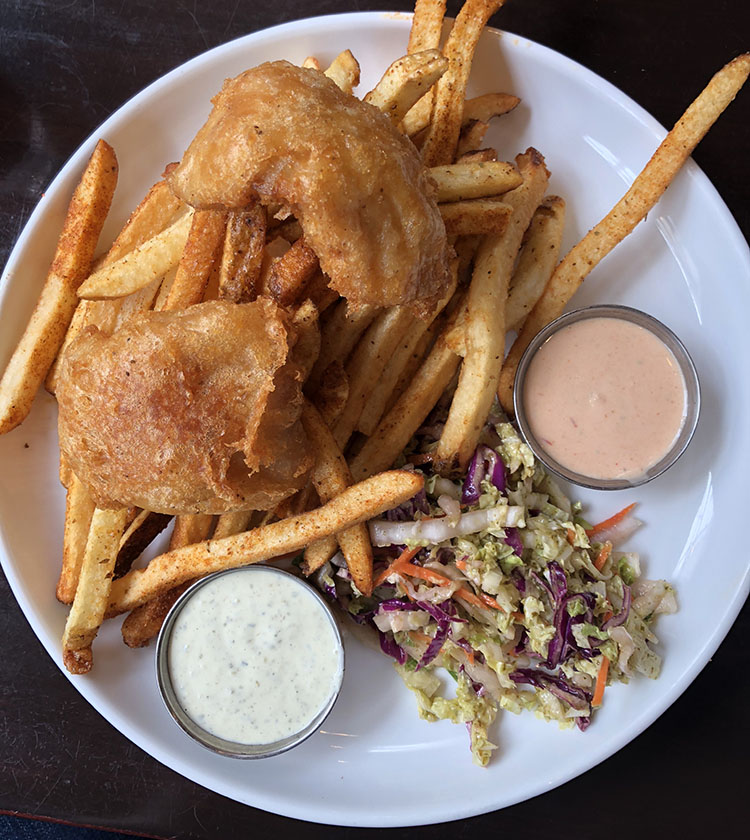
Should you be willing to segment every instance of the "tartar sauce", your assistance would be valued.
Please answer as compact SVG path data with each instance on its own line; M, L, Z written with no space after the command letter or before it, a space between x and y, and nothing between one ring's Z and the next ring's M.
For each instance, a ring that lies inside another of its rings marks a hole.
M201 587L187 600L176 618L169 642L169 674L178 701L191 720L213 735L241 744L256 745L270 744L300 732L325 708L340 685L343 663L341 647L329 615L305 583L269 568L255 567L221 575Z
M526 372L523 401L527 421L534 436L548 454L561 465L580 474L597 479L633 479L642 476L668 453L680 431L686 415L686 384L678 363L670 349L653 333L635 323L614 317L593 317L572 323L555 332L535 353Z

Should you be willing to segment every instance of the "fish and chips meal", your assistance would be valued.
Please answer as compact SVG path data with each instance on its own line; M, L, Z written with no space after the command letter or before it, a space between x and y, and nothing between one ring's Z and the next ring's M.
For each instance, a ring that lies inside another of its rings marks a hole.
M407 51L363 99L354 95L360 67L347 49L325 70L313 56L299 66L278 59L224 81L208 118L178 162L164 161L165 170L112 243L99 242L119 176L115 151L100 139L72 197L58 246L35 310L0 383L0 434L22 423L41 384L56 396L59 411L60 475L67 497L58 600L71 606L62 641L62 659L71 673L87 673L93 665L92 645L103 620L126 613L122 638L131 648L149 644L180 594L196 580L221 570L285 557L378 642L416 698L421 718L467 724L474 761L486 766L494 748L487 730L500 709L533 711L545 719L586 730L609 682L659 674L652 619L677 608L669 583L642 578L638 557L619 547L638 525L631 506L596 525L541 466L514 424L513 385L523 352L540 330L559 316L588 273L645 217L750 73L750 53L739 56L718 72L671 130L621 201L560 261L565 199L548 193L550 174L542 151L529 147L507 162L483 142L490 124L520 103L510 91L465 98L472 58L483 28L504 0L467 0L444 38L445 0L417 0ZM168 550L138 565L143 550L173 521Z

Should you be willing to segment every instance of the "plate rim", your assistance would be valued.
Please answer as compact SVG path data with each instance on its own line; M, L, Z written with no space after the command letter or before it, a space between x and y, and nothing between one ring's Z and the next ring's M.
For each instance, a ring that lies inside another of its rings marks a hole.
M750 566L748 562L736 593L721 622L716 626L677 681L667 688L649 710L631 719L625 729L599 748L593 761L590 754L553 778L530 785L527 796L501 805L472 807L467 805L449 815L441 814L434 818L414 815L411 819L390 820L382 813L378 819L353 820L333 807L331 801L319 802L316 809L327 812L319 816L311 815L308 806L299 806L285 800L282 808L277 797L270 804L265 796L260 804L237 799L232 794L217 790L194 778L184 760L178 758L178 768L169 752L152 748L133 736L133 727L116 709L105 712L94 704L84 683L65 670L60 659L56 640L46 637L13 566L0 523L0 562L11 590L26 620L53 661L86 702L129 740L165 766L196 783L235 800L279 815L315 823L357 827L401 827L449 822L494 811L528 800L557 787L595 767L638 737L676 701L702 671L733 625L750 592ZM46 188L30 215L10 252L0 280L0 310L4 305L11 286L10 280L20 256L59 184L70 176L72 170L82 167L99 137L123 117L122 112L136 108L157 89L194 70L201 64L244 43L255 45L289 32L329 23L334 30L376 19L404 23L411 21L412 12L364 11L304 17L245 34L196 55L151 82L117 107L70 155ZM548 64L562 64L574 69L579 78L622 107L660 142L667 131L648 111L612 83L581 63L527 37L488 26L486 31L513 41L511 47L526 45ZM739 226L715 186L691 157L684 168L700 189L711 196L714 212L720 213L722 223L750 273L750 248Z

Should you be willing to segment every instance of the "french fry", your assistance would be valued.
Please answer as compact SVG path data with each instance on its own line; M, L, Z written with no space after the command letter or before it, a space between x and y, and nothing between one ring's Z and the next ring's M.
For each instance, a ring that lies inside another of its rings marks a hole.
M504 196L504 200L513 208L513 214L509 226L503 234L487 238L480 247L476 258L469 292L465 330L466 353L449 413L432 464L440 472L449 473L458 468L465 470L475 450L497 389L505 346L505 306L511 275L524 232L545 192L549 176L542 156L535 149L530 149L515 160L524 179L522 185Z
M554 272L542 295L528 316L506 359L498 388L498 395L505 412L513 413L513 386L517 367L523 353L533 337L545 326L559 316L584 279L607 254L632 231L654 206L702 138L743 86L750 73L750 53L745 53L734 59L717 72L667 135L626 193L611 210L563 259Z
M310 393L314 393L319 386L324 373L333 362L345 363L360 338L373 322L379 311L378 306L366 305L352 311L346 300L342 299L337 305L321 330L321 350L317 361L309 378Z
M489 124L479 120L472 120L465 124L461 128L455 153L455 160L464 160L470 154L479 150L484 140L484 138L489 128Z
M349 393L346 405L333 430L337 445L343 450L355 429L370 390L373 381L377 380L390 360L401 338L413 323L414 317L407 307L393 307L382 312L365 333L353 353L346 367L349 384Z
M393 406L401 396L413 379L431 350L437 336L444 325L444 314L430 325L421 337L402 370L385 407L384 415L390 412Z
M406 114L425 93L431 88L447 69L448 62L437 49L406 55L392 63L374 89L366 95L365 101L380 110L390 118L394 125L398 125Z
M558 261L565 216L565 201L558 196L547 196L536 210L527 229L510 285L506 307L506 324L508 330L519 330L526 316L543 292Z
M121 577L129 570L132 564L156 537L165 529L172 519L172 515L140 510L124 532L119 545L114 572L114 579Z
M256 512L254 511L241 511L229 513L221 514L217 519L216 525L213 536L214 539L221 539L247 530Z
M155 279L148 285L136 292L121 299L105 301L82 301L81 305L88 304L99 307L111 307L116 314L114 330L120 327L134 315L152 308L163 309L178 270L174 269L163 277ZM101 324L100 319L95 316L91 319L94 324L105 332L111 332L112 328Z
M63 662L68 671L75 674L87 673L91 669L93 662L91 646L101 624L109 599L118 547L129 515L127 510L104 510L96 509L93 515L74 599L65 627L62 640Z
M333 427L343 411L347 401L349 392L349 382L344 366L340 361L336 360L329 365L324 372L318 387L314 392L313 401L325 423L329 428Z
M133 649L146 646L159 632L169 611L177 600L195 581L190 580L161 594L130 612L124 620L121 629L122 637L125 644Z
M283 256L274 261L271 267L269 282L271 296L282 306L290 306L297 302L301 299L306 285L316 273L319 267L317 255L306 243L303 236L294 243Z
M318 310L310 300L306 300L297 308L292 319L297 332L297 339L293 349L293 356L300 366L301 383L306 381L319 355L321 339L318 324Z
M117 181L118 166L114 150L101 139L97 144L71 200L52 262L39 298L20 341L10 359L0 382L0 435L16 427L27 416L38 388L45 378L62 344L77 305L77 289L90 270L97 242L109 210Z
M309 69L314 69L320 71L322 70L321 64L316 57L312 56L307 56L303 62L302 67Z
M313 405L306 401L303 408L302 421L311 447L317 455L311 478L321 502L329 502L345 490L352 482L348 465L328 428ZM373 561L372 550L366 525L361 522L337 533L336 537L346 560L348 568L357 589L368 596L372 590L372 571ZM317 560L305 553L306 564L312 571L332 556L336 550L335 541L328 539L311 544L320 547L322 542L328 556L320 563L320 554Z
M484 163L497 161L497 154L496 149L487 148L483 149L477 149L473 151L468 151L458 156L456 162L460 164L467 163Z
M164 230L116 261L101 268L85 280L78 288L79 298L96 300L118 298L137 291L178 265L192 222L193 211L191 210Z
M460 357L449 348L441 333L429 355L394 406L380 422L376 430L350 464L353 480L358 481L392 465L434 406L453 378L460 363Z
M487 123L493 118L507 114L515 108L522 101L516 96L505 93L489 93L465 101L462 118L464 124L470 121L477 120Z
M260 279L267 233L267 214L265 208L257 203L245 209L230 213L226 223L224 243L219 272L219 285L218 296L223 299L238 303L252 301L257 297L260 286Z
M113 584L107 613L109 617L129 611L159 594L192 579L220 570L256 563L296 551L315 541L372 518L410 498L424 486L422 477L410 471L396 470L383 473L349 487L331 501L312 511L222 539L200 543L161 555L153 559L146 568L133 570Z
M450 236L461 236L485 234L491 234L500 235L507 227L510 221L512 209L508 204L498 200L488 199L475 199L468 201L456 201L438 206L446 229L446 233Z
M313 543L305 549L302 570L305 575L309 576L319 569L335 555L339 549L339 543L335 536L330 536ZM366 527L360 524L359 528Z
M199 210L193 214L190 230L171 286L163 308L169 310L184 309L201 301L212 270L221 250L225 236L227 215L224 211L214 210Z
M215 516L208 514L188 514L175 517L174 529L170 538L169 549L170 551L209 539L215 526Z
M489 19L503 4L504 0L466 0L454 23L445 45L443 52L449 63L448 69L437 83L431 121L422 151L423 159L428 167L451 163L455 159L462 122L465 93L474 52L483 28Z
M430 174L437 187L436 201L441 202L455 202L500 195L519 186L523 181L513 163L495 162L459 163L430 168Z
M459 284L463 285L467 283L471 275L471 271L476 254L483 237L478 235L464 236L457 237L454 246L458 259L458 280Z
M330 65L324 72L327 77L333 80L340 89L345 92L351 94L354 87L358 86L360 79L360 66L350 50L347 49L338 55Z
M75 475L71 475L67 491L63 543L62 565L55 596L61 603L72 604L75 595L95 505L88 491Z

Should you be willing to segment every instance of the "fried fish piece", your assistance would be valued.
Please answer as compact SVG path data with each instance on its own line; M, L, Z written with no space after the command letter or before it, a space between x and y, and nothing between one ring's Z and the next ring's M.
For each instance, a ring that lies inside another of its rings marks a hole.
M299 219L308 245L315 251L332 287L354 306L411 304L417 312L428 312L448 287L446 232L434 198L434 186L415 148L378 109L341 91L333 81L316 71L279 61L263 64L225 82L221 92L213 99L214 109L178 164L167 176L174 193L195 207L243 207L259 196L263 203L282 203Z
M88 486L98 507L137 507L168 514L208 513L216 514L245 509L268 509L302 487L312 464L300 418L302 404L300 363L295 357L296 331L287 314L269 299L261 298L246 305L214 300L174 312L146 312L135 316L111 336L89 326L69 347L62 362L58 396L60 444L76 475Z

